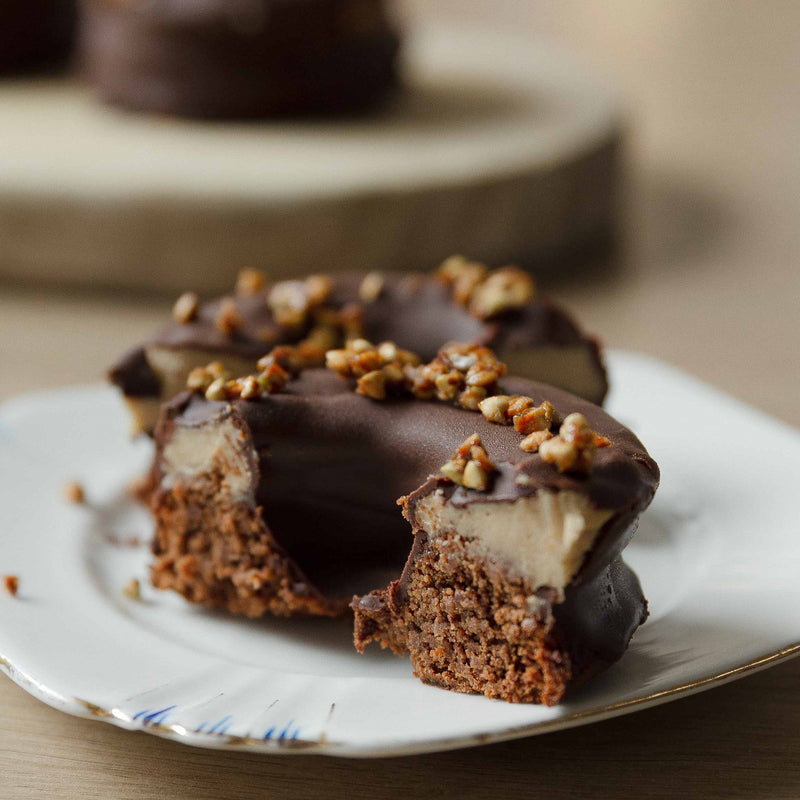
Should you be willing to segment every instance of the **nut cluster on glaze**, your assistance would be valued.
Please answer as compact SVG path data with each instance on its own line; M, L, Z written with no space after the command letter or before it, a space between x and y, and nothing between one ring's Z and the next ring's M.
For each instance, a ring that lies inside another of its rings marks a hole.
M456 484L471 489L479 491L486 491L490 486L491 478L497 469L495 465L489 458L480 438L477 434L473 434L461 444L454 454L440 469L441 474Z
M436 273L437 278L450 289L455 302L467 308L472 315L482 320L488 320L511 311L522 309L534 299L536 293L534 280L530 274L515 266L507 266L490 270L482 263L468 260L462 256L452 256L442 263Z
M420 359L416 354L398 347L392 342L384 342L376 346L362 338L349 340L344 349L329 350L325 356L326 366L345 378L355 378L357 382L357 392L372 399L383 400L388 396L407 393L410 385L409 373L419 365Z
M394 342L384 342L376 346L364 339L351 340L344 349L332 350L326 354L326 365L344 378L357 378L357 392L376 400L383 400L388 396L409 395L425 400L437 399L443 402L450 402L469 410L478 410L479 404L495 390L497 382L505 373L506 369L489 348L459 343L451 343L442 348L431 362L422 365L418 356L400 348Z
M288 280L279 282L273 285L267 295L267 303L273 315L274 320L279 326L289 328L300 328L307 324L315 309L322 307L329 299L333 290L333 282L330 277L322 275L312 275L302 280Z
M304 341L323 342L327 350L348 339L361 336L363 332L363 309L356 302L337 309L328 305L334 286L332 278L324 275L312 275L303 280L286 280L269 286L266 276L258 270L248 268L240 271L235 285L235 296L241 298L262 295L271 312L274 322L281 328L298 331L311 330ZM213 325L222 335L231 338L241 329L245 321L234 297L223 297L213 320ZM201 304L199 296L193 292L185 292L176 301L172 310L173 319L180 324L190 324L197 320ZM375 300L382 290L383 278L375 272L365 277L363 286ZM256 334L267 344L275 343L280 335L274 328L269 327ZM317 362L321 365L324 359L324 351L318 355Z
M506 373L506 366L486 347L456 343L445 345L433 361L423 365L415 354L400 348L392 342L384 342L376 346L364 339L350 340L345 348L328 351L325 356L326 366L343 377L356 379L358 393L375 400L411 395L419 399L449 402L468 410L478 411L491 423L513 427L523 437L519 446L525 452L538 453L561 472L590 472L598 448L610 445L610 441L594 432L582 414L571 414L564 421L549 401L538 404L529 396L496 394L497 382ZM463 449L442 468L442 474L469 489L489 484L477 477L476 466L470 466L466 483L462 477L469 458L462 463ZM484 469L487 465L477 458L473 459Z
M187 379L187 388L192 391L201 393L210 401L227 401L235 399L252 400L281 391L291 379L309 364L305 361L300 346L278 346L257 362L257 374L234 378L220 362L213 362L203 367L198 367L192 370Z
M611 445L610 440L597 434L590 426L586 418L581 413L572 413L566 417L560 427L558 435L543 442L539 448L539 453L543 460L554 465L561 472L590 472L598 449Z
M527 452L537 452L542 443L552 437L551 429L561 422L560 416L553 406L546 400L537 406L531 397L519 395L494 395L479 403L479 409L485 418L492 423L503 425L513 425L516 430L525 437L520 444L520 448Z

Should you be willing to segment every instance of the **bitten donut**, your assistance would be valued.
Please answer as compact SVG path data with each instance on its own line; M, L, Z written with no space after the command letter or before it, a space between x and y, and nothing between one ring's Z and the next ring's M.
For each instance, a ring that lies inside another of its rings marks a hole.
M304 368L296 347L279 347L260 361L257 373L233 379L216 365L194 369L187 390L166 406L155 435L156 451L149 502L156 522L152 579L157 588L175 590L189 600L243 615L339 615L354 594L355 645L362 650L371 640L410 656L417 677L436 686L519 702L557 703L570 688L620 658L648 610L637 578L620 558L657 486L660 472L638 438L598 407L553 387L505 375L505 366L485 346L450 344L428 363L388 341L376 346L358 339L326 355L328 369Z
M537 293L531 275L511 266L490 270L483 265L456 256L446 261L434 275L408 274L317 276L268 285L261 274L250 269L241 272L234 295L202 303L194 293L185 293L174 306L173 319L156 336L126 354L110 371L110 380L120 388L133 415L134 431L152 432L161 404L183 390L190 370L216 360L234 375L254 371L256 360L276 344L301 344L310 363L322 364L325 350L339 346L348 338L364 337L374 341L394 341L430 360L444 343L456 340L491 346L514 374L560 387L596 403L601 403L607 391L606 375L597 340L584 334L565 311Z
M383 0L204 0L198 3L175 0L84 0L85 19L82 37L82 59L88 79L104 101L129 108L200 118L246 118L359 111L379 103L396 86L399 36L389 20Z

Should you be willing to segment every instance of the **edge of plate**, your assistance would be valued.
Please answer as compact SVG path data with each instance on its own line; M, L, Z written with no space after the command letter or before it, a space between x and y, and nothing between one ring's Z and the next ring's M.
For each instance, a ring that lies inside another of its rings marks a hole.
M61 695L36 682L5 657L0 654L0 670L25 691L54 709L82 718L100 720L126 730L145 732L183 744L212 749L248 751L269 754L307 754L355 758L374 758L407 756L490 744L563 730L583 724L598 722L695 694L755 673L800 655L800 642L796 642L744 664L674 687L595 708L575 712L553 720L519 726L492 733L478 733L465 736L411 743L400 741L375 747L353 745L327 739L324 730L316 740L296 738L258 738L245 735L213 734L191 731L179 724L167 725L135 719L116 707L108 708L86 699Z

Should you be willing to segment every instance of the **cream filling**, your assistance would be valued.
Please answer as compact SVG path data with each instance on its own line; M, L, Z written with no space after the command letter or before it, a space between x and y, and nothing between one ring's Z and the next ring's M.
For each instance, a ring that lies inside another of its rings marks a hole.
M534 589L545 586L555 589L562 600L565 589L579 569L599 530L612 515L612 511L593 508L587 497L577 492L542 490L533 495L502 503L478 502L460 508L446 501L443 493L435 492L420 500L415 513L415 527L420 527L432 538L454 532L469 540L486 559L510 570L514 575L526 579Z
M553 385L592 401L598 399L604 389L602 376L599 372L591 348L585 345L571 345L569 346L543 346L527 349L501 349L497 351L498 358L507 365L509 375L518 376Z
M246 500L252 496L253 475L251 465L256 459L255 451L245 435L229 418L216 423L197 427L175 426L171 439L163 449L161 454L162 486L168 489L180 482L188 483L200 476L217 470L222 477L223 484L229 492L233 501Z

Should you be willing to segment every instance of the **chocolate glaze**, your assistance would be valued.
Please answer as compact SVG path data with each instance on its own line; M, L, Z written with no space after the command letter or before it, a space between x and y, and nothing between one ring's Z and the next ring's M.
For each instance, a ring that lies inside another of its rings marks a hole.
M88 77L104 100L123 106L195 117L250 117L348 112L360 110L381 101L397 83L398 35L389 23L382 0L206 0L202 3L171 0L128 0L124 2L84 0L86 20L82 38L83 59Z
M551 346L555 347L584 346L589 349L597 372L605 387L605 374L596 341L585 338L576 324L564 310L544 298L537 298L524 309L487 323L477 319L452 301L449 290L433 277L419 274L386 274L383 291L375 302L363 303L365 336L375 342L390 340L417 353L425 360L431 360L443 344L449 341L462 341L512 349ZM266 295L262 294L233 298L244 321L241 329L232 337L224 336L213 326L222 298L201 304L196 320L185 324L170 322L151 340L150 344L177 349L188 348L256 360L277 343L293 343L304 337L308 329L287 329L276 325L266 301ZM127 356L111 370L110 379L127 394L133 396L158 396L158 380L152 370L137 357ZM358 302L362 273L334 276L334 292L329 305L335 308ZM600 396L592 399L601 402Z
M54 66L64 61L70 53L76 19L76 9L74 0L1 0L0 5L0 72L19 71Z
M167 415L181 426L214 425L220 414L232 413L240 419L258 455L259 470L251 501L264 507L264 517L278 541L295 558L312 580L324 580L327 568L338 569L355 556L374 567L400 568L409 549L411 531L394 502L404 494L403 512L412 523L419 499L441 489L447 501L459 507L475 503L509 502L544 489L572 490L586 495L595 506L615 512L600 534L576 581L591 581L613 561L632 535L638 515L649 503L659 482L659 469L634 435L599 408L553 387L513 378L501 382L503 392L528 395L538 403L548 399L562 415L577 411L585 415L594 429L611 440L612 446L599 449L591 475L561 474L538 455L519 450L520 436L513 428L491 424L480 414L441 403L404 399L376 403L354 393L351 385L326 370L307 370L282 393L256 401L212 402L184 392L168 408ZM490 491L479 493L457 487L435 473L467 437L477 432L499 472ZM160 448L166 441L163 426L156 441Z
M147 360L144 348L140 346L128 351L116 365L109 371L109 380L120 388L127 397L157 397L160 393L160 383L158 378Z

